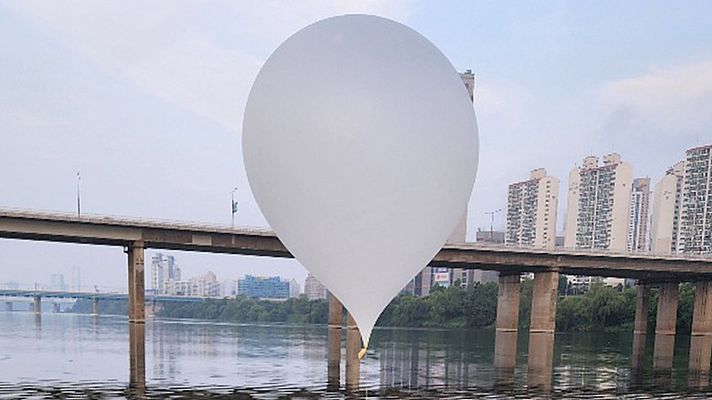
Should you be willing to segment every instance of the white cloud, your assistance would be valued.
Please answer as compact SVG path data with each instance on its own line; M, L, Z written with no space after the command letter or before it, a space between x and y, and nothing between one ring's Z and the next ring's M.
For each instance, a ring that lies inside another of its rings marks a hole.
M596 94L598 100L609 115L607 126L614 128L625 129L631 128L640 132L645 132L641 127L653 128L673 134L692 131L707 130L712 126L712 67L712 60L692 64L653 70L640 76L612 81L603 86Z
M193 1L173 1L168 3L120 2L82 2L81 7L68 7L64 4L29 1L11 5L59 33L69 47L87 57L107 73L124 79L149 93L216 122L232 130L239 130L242 112L252 82L268 53L264 52L265 44L272 49L298 29L326 17L348 13L371 13L403 21L409 14L406 1L337 1L326 4L321 1L271 1L226 3L220 6L219 20L212 24L194 16L207 10L215 6ZM250 42L260 41L260 45L250 49Z

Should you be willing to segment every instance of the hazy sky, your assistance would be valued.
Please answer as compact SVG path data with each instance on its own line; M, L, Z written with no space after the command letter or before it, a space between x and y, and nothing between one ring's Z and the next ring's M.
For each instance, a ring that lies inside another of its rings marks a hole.
M71 2L0 1L0 206L74 212L76 172L81 170L83 211L89 213L220 223L230 223L230 192L235 185L241 206L238 224L266 225L251 195L242 164L240 137L242 114L251 83L268 55L293 32L324 17L360 11L388 17L411 26L438 46L458 70L472 69L476 76L476 109L480 133L480 167L469 210L469 235L490 223L485 211L506 207L507 184L527 178L531 168L543 167L563 181L560 196L565 197L568 171L586 155L616 151L634 165L635 175L658 179L689 147L712 142L712 2L591 1L551 1L519 3L458 1L254 1L230 2L157 1ZM49 282L50 273L64 273L68 280L72 265L81 266L83 283L116 288L126 287L126 263L122 249L0 240L0 282ZM212 269L221 278L235 278L246 273L303 278L307 272L294 261L174 252L187 277ZM559 218L561 230L565 203L561 201ZM501 213L495 227L504 226Z

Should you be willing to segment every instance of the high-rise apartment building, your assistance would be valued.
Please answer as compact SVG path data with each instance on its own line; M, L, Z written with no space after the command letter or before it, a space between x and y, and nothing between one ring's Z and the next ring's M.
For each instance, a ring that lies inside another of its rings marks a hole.
M162 294L167 293L167 282L180 281L181 279L181 271L173 256L157 253L152 257L151 270L151 281L152 285L151 288L158 294Z
M327 295L327 291L324 285L316 279L313 275L309 274L305 280L304 289L305 296L310 300L326 299Z
M686 253L703 254L712 253L712 145L707 145L686 150L684 185L684 190L681 235L681 250Z
M654 205L652 221L652 251L659 253L681 253L708 254L712 252L712 144L688 149L684 160L677 163L667 171L664 177L656 184L654 196Z
M599 165L598 157L588 156L583 161L583 165L572 170L569 177L568 202L565 223L565 248L607 249L622 252L627 250L632 177L633 168L631 164L622 161L620 155L613 153L603 157L603 163Z
M556 222L558 202L559 179L551 176L547 176L546 169L540 168L532 171L528 180L509 185L506 222L505 244L509 245L526 246L545 248L554 248L556 237Z
M650 178L637 178L633 180L631 193L630 210L628 233L628 251L635 252L647 252L649 249L649 231L648 227L650 218L649 212L650 194Z
M188 280L169 279L164 282L164 293L169 295L176 296L201 297L221 297L223 292L221 286L216 276L212 271L208 271L205 275L192 278Z
M601 165L597 157L591 156L584 158L582 166L574 168L569 175L568 201L564 227L565 231L564 246L568 248L582 249L610 250L624 253L628 247L628 236L633 168L631 164L622 161L619 154L613 153L604 156ZM572 289L577 291L589 289L593 278L585 276L571 276L566 278ZM605 278L604 282L613 286L624 284L624 280L619 278Z
M457 281L464 285L471 283L478 276L477 272L473 270L453 269L436 268L426 267L406 286L405 290L410 291L417 296L426 296L430 293L430 288L436 284L446 286L454 283ZM450 237L448 238L447 243L463 243L466 241L467 225L467 209L466 207L461 218ZM474 96L475 76L472 71L468 69L460 75L470 100L474 103Z
M298 282L294 279L289 280L289 297L292 298L298 298L301 294L301 287Z
M681 244L681 218L684 200L684 191L685 161L680 161L666 171L665 175L655 186L653 194L653 208L651 222L651 251L655 253L676 253L680 250Z
M65 291L67 290L67 286L65 283L64 275L62 274L51 274L51 282L50 289L52 290Z

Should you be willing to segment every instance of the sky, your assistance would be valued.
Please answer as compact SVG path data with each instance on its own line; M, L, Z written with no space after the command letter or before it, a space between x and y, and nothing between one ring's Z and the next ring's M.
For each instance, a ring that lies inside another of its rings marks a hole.
M476 74L475 101L480 143L478 176L469 205L468 236L472 241L478 228L489 229L489 211L506 207L507 184L526 179L531 169L542 167L561 180L560 197L565 198L569 171L587 155L617 152L634 166L634 176L650 176L654 182L691 147L712 142L712 2L615 1L535 1L523 3L492 1L247 1L65 2L0 0L0 207L70 212L76 211L76 174L80 170L82 213L230 224L230 193L235 186L240 206L238 225L267 226L250 192L241 157L241 118L252 81L271 52L294 32L323 18L350 13L366 13L387 17L410 26L437 45L459 71L470 69ZM126 259L120 248L0 240L0 283L14 281L26 286L49 281L51 273L63 273L68 281L73 266L81 267L83 284L118 290L126 287ZM306 271L294 260L172 252L188 277L212 270L222 279L236 279L245 274L278 275L303 281ZM558 230L563 230L565 200L559 202ZM494 229L504 228L503 213L495 217Z

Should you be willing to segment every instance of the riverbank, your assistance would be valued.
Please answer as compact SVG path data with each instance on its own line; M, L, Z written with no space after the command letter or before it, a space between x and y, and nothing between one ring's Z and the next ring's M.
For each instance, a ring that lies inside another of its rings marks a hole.
M496 320L497 294L497 284L474 284L466 288L455 286L447 288L435 288L428 297L416 297L409 295L400 295L391 302L378 320L377 326L431 328L481 328L493 326ZM308 300L304 297L289 299L283 302L269 302L239 296L231 299L213 299L200 303L163 303L156 316L168 318L196 319L221 322L250 323L327 324L328 304L325 300ZM631 331L635 314L636 290L610 287L597 283L586 294L571 296L560 296L557 305L556 330L562 332ZM678 332L690 332L694 294L694 286L687 284L680 284L677 325ZM520 328L528 330L531 302L532 280L524 279L521 286L520 315ZM126 315L126 302L116 301L102 301L100 305L101 313ZM648 321L654 327L657 308L657 291L652 289ZM91 313L91 302L79 300L69 312Z

